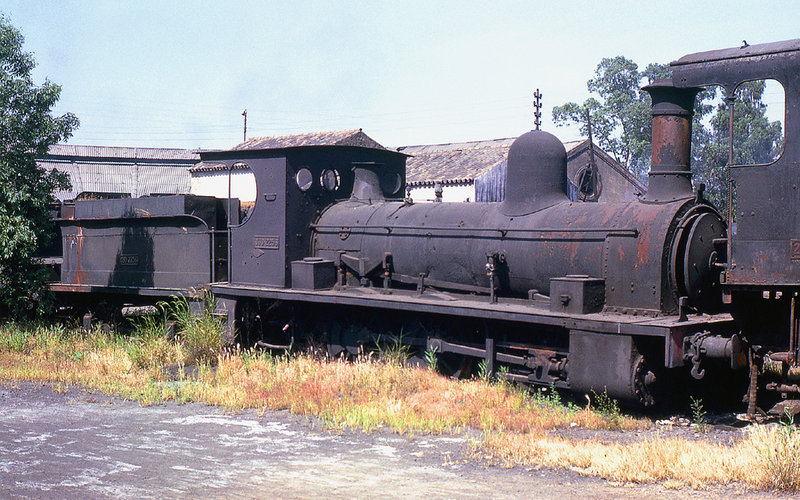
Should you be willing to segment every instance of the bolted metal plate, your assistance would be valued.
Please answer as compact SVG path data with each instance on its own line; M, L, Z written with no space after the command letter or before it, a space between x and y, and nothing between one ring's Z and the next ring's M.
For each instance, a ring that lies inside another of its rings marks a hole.
M724 224L715 214L705 213L698 216L693 223L687 239L686 250L684 255L683 270L684 285L691 303L696 304L703 303L716 296L712 292L718 288L718 273L713 265L716 255L713 242L715 238L725 238Z

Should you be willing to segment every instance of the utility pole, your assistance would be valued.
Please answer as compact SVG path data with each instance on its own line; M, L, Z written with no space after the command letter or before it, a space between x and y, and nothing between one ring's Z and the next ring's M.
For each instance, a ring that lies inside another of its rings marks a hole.
M535 130L540 130L541 121L540 120L541 116L541 112L540 110L542 105L541 102L542 95L537 87L534 96L534 103L533 105L535 109L534 114L535 119L534 120Z
M243 137L243 142L246 142L247 132L247 111L246 109L241 113L244 118Z

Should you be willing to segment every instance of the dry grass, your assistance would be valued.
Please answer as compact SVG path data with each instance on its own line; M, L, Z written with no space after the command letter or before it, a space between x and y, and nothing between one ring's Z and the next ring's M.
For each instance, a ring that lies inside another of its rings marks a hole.
M366 356L356 363L320 360L310 356L274 356L250 351L219 354L214 367L202 362L195 377L181 377L177 383L167 380L164 364L185 362L208 350L195 343L166 341L155 323L150 334L143 328L134 339L96 330L87 334L57 326L20 327L16 325L0 325L0 380L24 380L50 382L60 386L76 384L150 404L167 400L204 402L229 408L286 409L298 414L318 417L329 426L357 428L370 431L384 426L398 432L457 432L468 428L484 432L480 450L497 462L548 467L569 467L582 473L624 482L657 482L695 487L717 484L741 483L756 488L795 491L800 487L800 433L793 427L757 428L733 446L670 438L611 444L588 440L570 440L548 436L546 429L574 426L591 429L642 429L650 426L649 421L624 417L612 408L602 412L561 404L556 393L533 394L505 383L490 383L481 380L453 381L429 370L376 361Z
M581 473L620 482L661 483L702 488L711 485L722 485L741 483L754 488L781 491L797 491L800 487L800 432L789 426L756 427L749 431L743 439L733 445L722 445L700 440L689 440L677 438L651 439L630 443L602 443L598 441L555 439L534 434L488 433L484 445L489 458L509 463L549 467L568 467Z
M368 431L387 426L397 431L442 432L470 428L485 431L508 431L523 433L571 425L594 429L634 429L648 426L648 422L610 413L601 413L560 404L557 397L531 394L508 384L491 384L481 380L453 381L430 370L404 367L400 364L380 362L366 356L356 363L320 360L311 356L277 357L251 351L219 355L213 370L203 363L198 378L168 385L163 366L195 359L194 353L205 350L192 342L171 342L164 338L157 323L148 322L141 325L137 337L129 338L96 330L86 335L59 327L37 327L24 329L13 325L0 326L0 378L77 384L109 391L149 403L161 400L201 401L234 409L251 408L288 409L297 414L319 416L330 426L357 427Z

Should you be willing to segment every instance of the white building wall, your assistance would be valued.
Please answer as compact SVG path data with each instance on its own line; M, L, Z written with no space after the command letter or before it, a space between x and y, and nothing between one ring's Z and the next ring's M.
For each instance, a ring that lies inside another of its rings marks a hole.
M463 202L468 201L475 202L475 192L473 184L458 184L456 185L444 185L442 192L442 202ZM410 188L410 195L414 202L432 202L435 198L434 186L415 186Z
M196 195L214 196L218 198L228 198L228 171L215 171L213 172L196 172L192 173L190 192ZM237 198L242 202L251 202L255 201L256 195L256 185L253 173L249 170L234 170L231 172L230 193L232 197Z

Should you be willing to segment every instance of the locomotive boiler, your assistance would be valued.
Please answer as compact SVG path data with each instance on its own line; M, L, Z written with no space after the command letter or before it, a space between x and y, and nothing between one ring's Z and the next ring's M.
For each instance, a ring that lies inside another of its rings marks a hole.
M713 208L692 190L689 158L692 106L696 89L682 90L663 84L648 87L654 98L654 159L648 195L633 203L570 203L567 193L566 154L563 144L548 132L532 131L520 136L508 150L506 198L500 203L411 203L385 200L380 187L380 164L355 164L355 185L349 200L329 206L313 225L312 254L327 259L344 261L359 277L381 279L386 275L400 281L428 280L441 288L484 291L493 296L526 297L538 293L551 296L551 286L560 287L564 278L604 280L604 301L594 308L626 313L654 316L677 313L683 297L683 306L709 312L720 305L717 261L725 248L718 252L714 244L725 237L725 223ZM571 299L563 297L566 310Z

